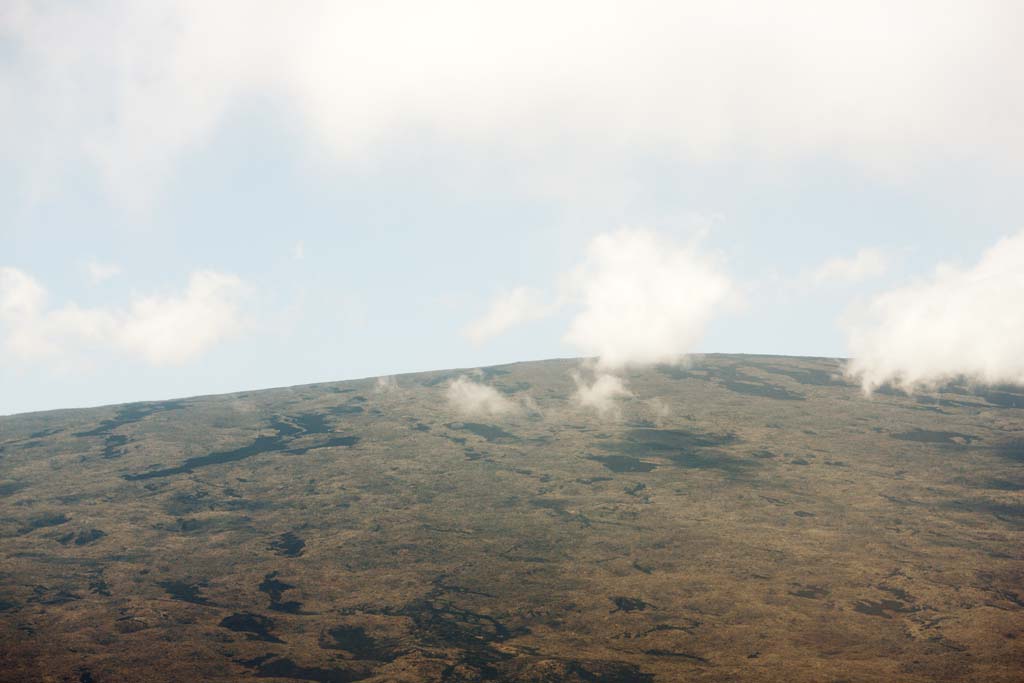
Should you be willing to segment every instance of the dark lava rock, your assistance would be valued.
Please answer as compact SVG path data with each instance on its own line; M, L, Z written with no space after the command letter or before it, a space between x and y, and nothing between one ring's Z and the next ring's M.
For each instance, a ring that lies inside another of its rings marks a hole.
M230 615L221 620L219 626L232 631L246 633L251 639L274 643L282 643L285 642L270 633L274 626L274 621L268 617L247 612Z
M286 557L297 557L303 554L305 545L305 541L293 532L286 532L270 543L269 546L278 555Z
M628 612L637 611L643 611L652 606L639 598L626 597L622 596L614 596L609 599L615 604L616 608L613 612L620 611Z

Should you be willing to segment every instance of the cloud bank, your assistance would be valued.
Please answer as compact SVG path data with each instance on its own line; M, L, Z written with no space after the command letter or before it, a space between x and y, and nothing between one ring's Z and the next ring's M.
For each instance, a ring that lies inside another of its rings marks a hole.
M876 297L848 322L848 343L852 357L848 370L868 392L887 383L909 390L937 385L962 376L979 383L1024 383L1024 235L1023 231L990 247L974 267L964 269L941 264L930 279L890 291Z
M136 297L127 309L83 308L71 303L58 308L46 308L46 290L28 274L10 267L0 267L0 343L6 353L24 360L40 360L83 353L92 350L113 350L136 356L153 365L180 365L195 358L240 329L241 320L238 304L245 285L235 276L209 271L192 272L185 292L173 295Z
M178 0L53 3L11 0L0 7L0 39L8 46L0 70L0 98L11 105L0 110L0 149L23 165L44 192L61 170L83 162L98 172L115 195L134 197L158 185L180 157L208 139L239 102L261 98L281 105L310 137L310 147L343 158L368 158L414 129L455 143L486 144L488 152L529 158L540 169L574 154L576 168L629 151L652 149L690 160L729 160L741 154L773 158L840 158L884 174L919 168L923 162L982 157L1019 166L1024 150L1019 124L1024 108L1024 89L1006 85L1009 66L1024 60L1016 29L1024 20L1019 2L866 2L843 5L796 0L778 3L621 1L481 3L466 0L290 3Z

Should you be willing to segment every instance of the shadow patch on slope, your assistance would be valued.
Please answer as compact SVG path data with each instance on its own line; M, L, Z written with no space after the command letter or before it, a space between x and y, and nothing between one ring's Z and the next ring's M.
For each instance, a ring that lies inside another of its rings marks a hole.
M770 365L757 365L758 369L771 374L783 375L803 385L829 387L856 387L857 385L845 379L840 372L809 368L786 367Z
M940 505L943 509L974 514L988 514L1006 523L1016 527L1024 526L1024 503L1006 503L983 499L966 498L947 501Z
M303 554L306 543L302 538L298 536L293 532L285 532L270 542L269 548L274 550L277 555L287 557L297 557Z
M210 600L201 595L201 591L209 585L207 581L192 582L172 580L158 582L158 584L172 599L195 604L209 606L214 605Z
M337 668L328 669L326 668L301 666L289 658L267 653L268 654L249 660L235 660L238 664L254 670L253 677L260 678L279 678L306 681L312 681L318 683L349 683L367 678L372 674L368 672Z
M918 429L914 429L906 432L890 434L891 438L899 440L933 444L939 444L957 446L966 446L978 438L971 435L955 432L939 431Z
M129 404L120 407L114 417L103 421L93 429L73 434L77 437L102 436L109 435L111 431L121 426L139 421L153 414L164 411L182 409L186 407L184 400L174 400L159 402L145 402Z
M755 376L744 373L735 366L718 368L709 378L720 386L736 393L753 396L778 400L801 401L807 399L804 395L787 389L781 386L773 384Z
M643 461L635 457L624 455L611 455L605 456L587 455L587 459L598 462L611 471L617 473L644 472L650 472L657 468L656 464Z
M293 614L310 614L302 611L302 603L298 601L281 601L284 592L294 589L295 586L279 580L277 570L265 575L263 581L259 584L258 589L266 594L270 599L268 606L270 610Z
M453 431L467 431L486 440L487 442L506 443L512 443L521 441L520 438L496 426L478 423L466 422L455 422L444 425Z
M1007 385L1000 385L995 387L975 389L972 393L992 404L1004 408L1009 408L1024 409L1024 387L1019 387Z
M252 444L231 450L211 453L206 455L189 458L179 465L135 474L123 474L122 478L129 481L137 481L171 476L188 473L200 468L240 461L263 453L276 453L290 455L301 455L318 448L339 447L352 447L360 441L360 436L333 436L321 442L289 449L289 444L296 438L307 435L323 435L329 432L322 415L316 414L305 414L291 418L291 423L276 416L270 421L270 425L278 434L271 436L258 436ZM322 431L308 431L305 427L313 429Z
M53 513L38 516L31 519L24 525L17 530L17 535L25 535L37 529L58 526L66 523L71 520L65 513Z
M4 496L8 496L27 488L28 485L22 482L14 481L2 481L0 484L0 497Z
M758 466L757 462L740 459L720 451L716 447L729 445L738 441L734 434L721 435L680 430L641 428L624 431L621 439L597 444L598 448L613 453L607 456L587 456L616 472L645 472L654 469L658 465L640 460L645 457L657 457L669 460L674 466L692 469L711 469L736 474Z
M81 546L90 544L99 540L107 535L107 533L99 529L92 528L87 530L82 530L78 532L69 532L56 539L62 545L68 545L72 543L77 546Z
M1024 463L1024 439L1011 439L1000 445L995 448L997 454L1001 457L1017 463Z
M231 615L222 619L218 625L225 629L246 634L250 640L257 640L274 643L284 643L281 639L271 633L276 623L271 619L264 616L246 612Z
M952 394L983 399L990 405L1002 408L1024 409L1024 387L1006 384L987 386L972 386L964 381L948 383L934 389L941 396L937 400L939 404L960 407L984 408L988 406L974 402L956 401L944 398L943 394ZM907 393L900 389L887 385L875 389L876 393L898 396L907 397Z
M280 436L259 436L252 444L239 448L186 459L181 465L135 474L126 474L121 476L127 481L138 481L189 473L199 468L239 461L261 454L281 451L284 443Z
M366 633L365 627L360 626L338 625L321 633L319 639L319 646L324 649L341 650L349 654L355 660L369 660L381 662L392 662L404 653L400 650L396 650L389 641L375 638Z

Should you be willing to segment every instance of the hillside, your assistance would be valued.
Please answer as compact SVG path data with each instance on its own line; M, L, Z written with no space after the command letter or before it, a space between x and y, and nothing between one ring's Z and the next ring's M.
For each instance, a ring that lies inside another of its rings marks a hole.
M842 378L838 360L717 355L697 358L691 367L658 367L626 373L633 397L620 400L618 413L601 416L574 403L571 360L520 363L472 372L449 371L100 408L0 417L0 680L105 682L264 679L315 681L938 681L1020 681L1024 654L1024 389L947 387L939 394L863 393ZM447 385L464 374L499 390L516 408L503 415L466 416L448 404Z

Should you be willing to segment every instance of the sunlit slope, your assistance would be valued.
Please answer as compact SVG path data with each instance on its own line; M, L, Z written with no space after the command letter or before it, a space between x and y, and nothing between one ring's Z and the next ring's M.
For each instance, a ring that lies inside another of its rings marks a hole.
M314 681L936 681L1020 681L1024 653L1024 389L954 387L916 397L886 392L868 398L842 378L839 361L756 356L706 356L685 367L659 367L625 374L629 396L603 416L573 401L575 361L531 362L471 371L441 372L94 409L0 417L0 680L149 681L271 679ZM448 401L448 384L462 375L499 391L509 402L501 414L465 415Z

